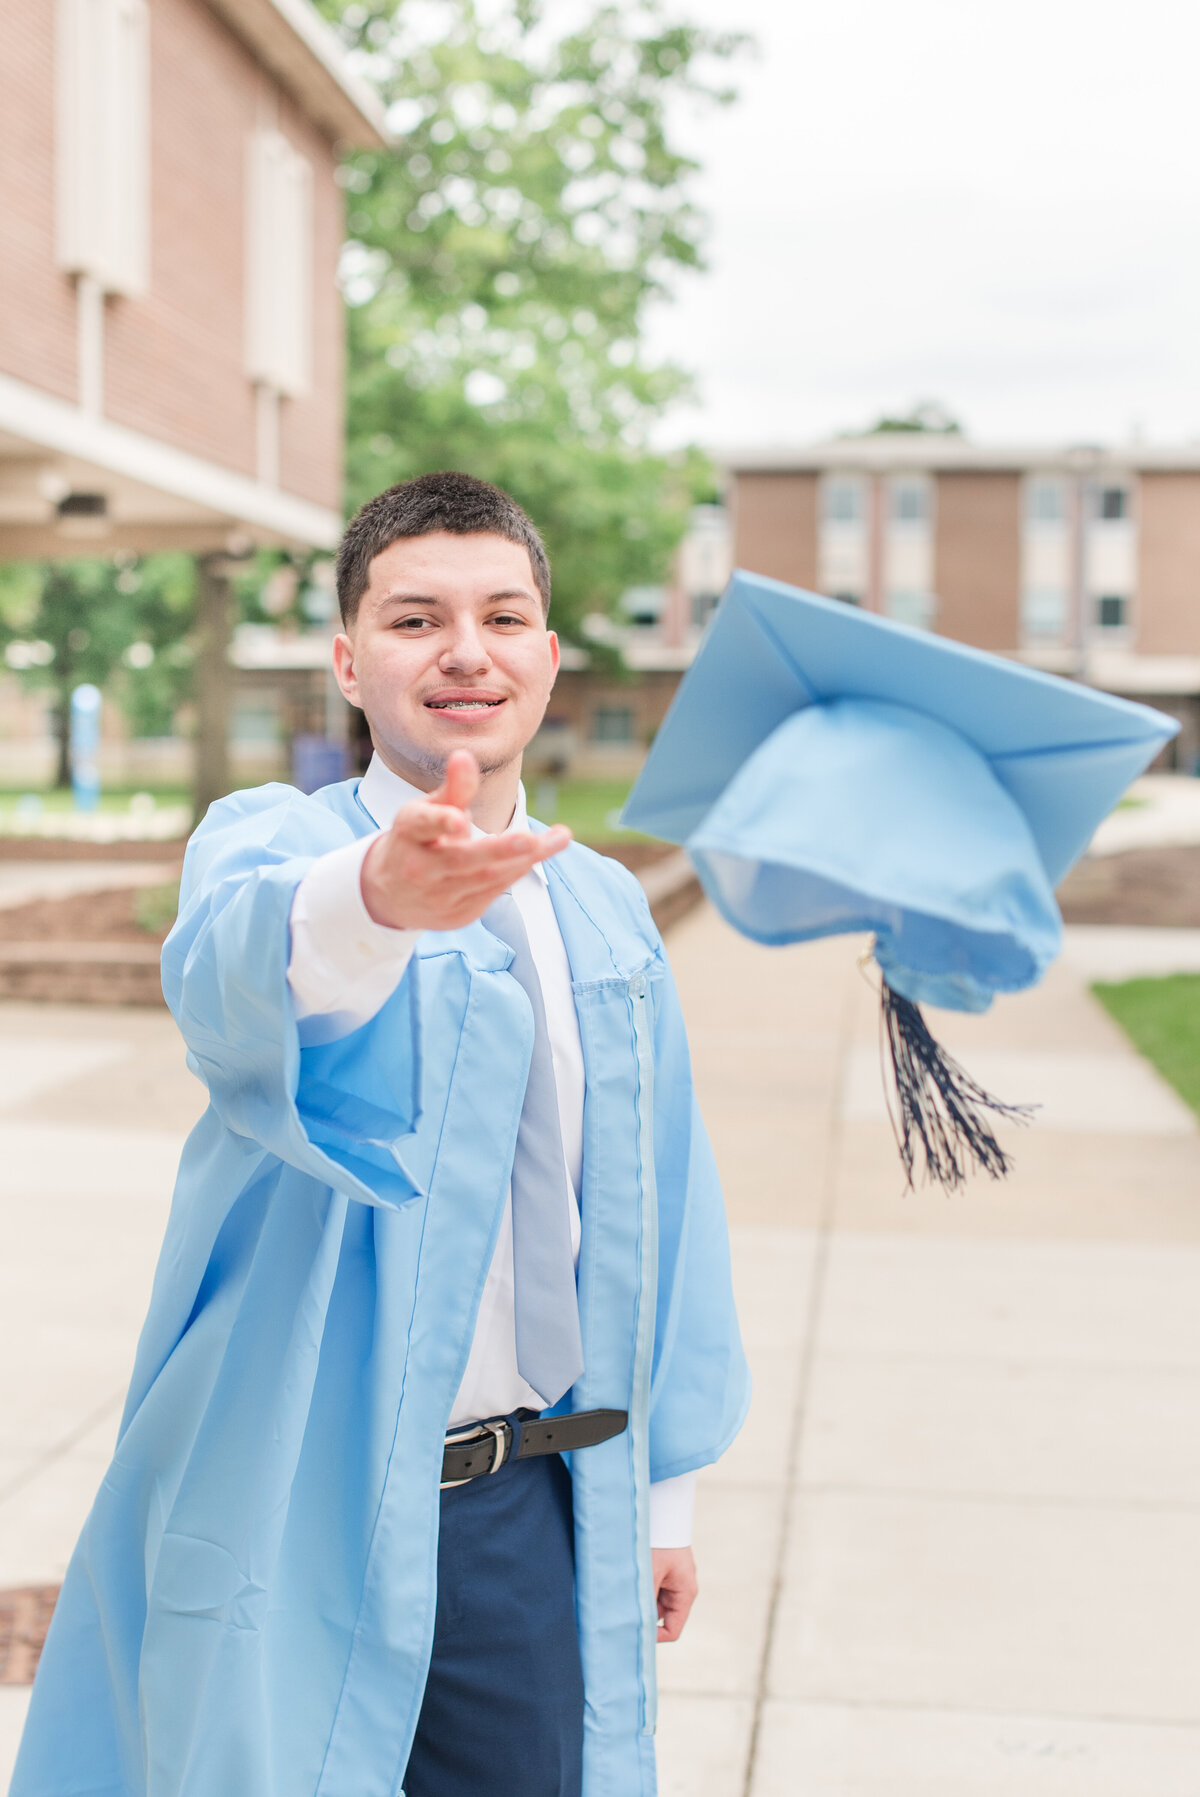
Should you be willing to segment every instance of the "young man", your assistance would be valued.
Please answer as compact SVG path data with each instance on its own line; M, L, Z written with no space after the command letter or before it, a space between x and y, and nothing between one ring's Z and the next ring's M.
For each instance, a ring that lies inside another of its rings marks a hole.
M236 794L214 806L189 846L178 922L164 950L164 988L212 1102L186 1148L116 1454L72 1563L44 1654L11 1797L490 1797L637 1797L654 1792L654 1646L679 1635L696 1590L688 1534L691 1478L732 1440L748 1404L719 1187L694 1103L678 1002L640 887L621 867L525 820L520 757L542 718L558 665L544 547L509 497L464 475L441 474L382 493L350 524L339 559L338 682L369 719L376 753L366 776L307 798L282 785Z

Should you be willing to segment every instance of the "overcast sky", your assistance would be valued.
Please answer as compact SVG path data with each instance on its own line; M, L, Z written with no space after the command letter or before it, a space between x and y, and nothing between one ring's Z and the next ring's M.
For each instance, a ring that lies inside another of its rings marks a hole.
M709 23L752 31L760 51L734 69L742 97L727 111L679 117L678 134L706 167L695 192L712 219L708 273L679 283L677 303L655 316L653 346L698 371L701 405L672 418L667 441L696 438L715 449L806 441L928 398L942 401L977 439L1120 442L1137 433L1152 441L1200 440L1200 4L1192 0L842 0L677 0L677 10Z

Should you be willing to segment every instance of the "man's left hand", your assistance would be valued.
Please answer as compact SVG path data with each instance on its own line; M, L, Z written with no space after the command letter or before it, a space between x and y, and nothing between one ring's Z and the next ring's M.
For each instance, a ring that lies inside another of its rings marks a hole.
M652 1572L656 1595L659 1623L658 1642L671 1642L679 1639L698 1592L697 1574L692 1548L652 1548Z

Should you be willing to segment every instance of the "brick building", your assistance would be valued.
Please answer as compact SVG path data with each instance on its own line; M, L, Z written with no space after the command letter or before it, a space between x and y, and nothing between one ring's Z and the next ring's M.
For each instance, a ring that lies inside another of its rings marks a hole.
M590 636L619 650L625 668L620 678L608 676L579 647L564 644L562 663L544 725L531 750L531 765L570 769L580 775L619 778L635 775L698 647L703 628L715 608L731 571L728 516L720 505L694 506L687 531L677 550L668 582L664 586L634 588L625 594L618 619L600 617L590 620Z
M0 0L0 144L4 171L0 235L0 559L179 548L204 553L262 543L331 547L340 528L343 393L341 305L334 278L342 236L341 192L334 178L341 146L382 144L386 130L379 100L347 69L333 34L304 0Z
M1001 449L972 443L952 432L914 431L841 438L798 451L741 457L729 473L736 564L1158 706L1180 717L1184 730L1170 751L1175 765L1192 771L1200 759L1200 448L1169 451L1151 448Z

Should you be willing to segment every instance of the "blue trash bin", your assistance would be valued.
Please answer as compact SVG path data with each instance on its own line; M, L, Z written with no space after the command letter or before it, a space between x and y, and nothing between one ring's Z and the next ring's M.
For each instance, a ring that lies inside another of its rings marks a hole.
M292 740L292 782L301 792L309 793L347 778L351 771L349 748L346 744L314 734L300 734Z

